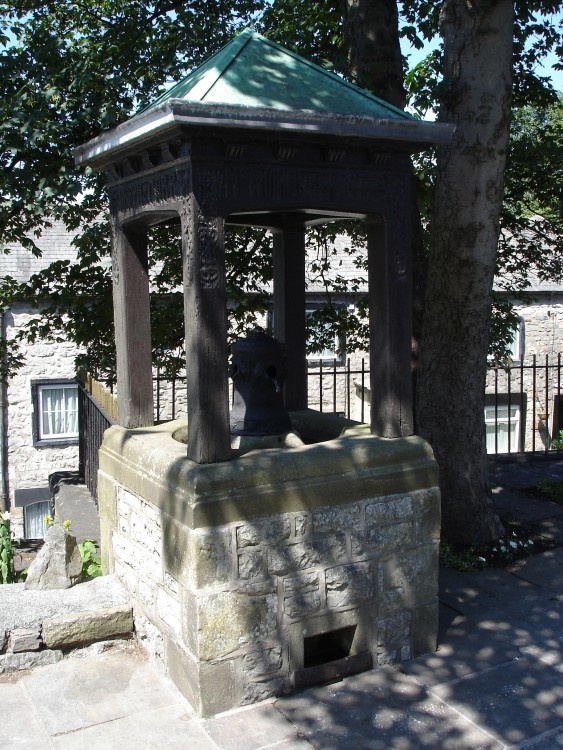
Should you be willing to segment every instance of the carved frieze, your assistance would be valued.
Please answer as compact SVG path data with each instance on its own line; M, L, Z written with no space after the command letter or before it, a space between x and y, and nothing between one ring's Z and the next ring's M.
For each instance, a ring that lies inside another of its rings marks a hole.
M220 218L203 216L194 198L191 196L182 201L180 213L182 232L184 267L184 283L186 287L192 287L195 279L199 277L199 286L203 289L214 289L219 287L222 276L222 246L223 242L222 233L223 220Z
M197 219L197 245L200 270L200 284L203 289L208 289L219 288L220 270L219 266L220 260L219 243L221 239L219 235L219 221L221 220L199 216Z
M109 187L110 209L113 214L134 214L179 201L190 193L192 185L192 172L189 163L135 178Z

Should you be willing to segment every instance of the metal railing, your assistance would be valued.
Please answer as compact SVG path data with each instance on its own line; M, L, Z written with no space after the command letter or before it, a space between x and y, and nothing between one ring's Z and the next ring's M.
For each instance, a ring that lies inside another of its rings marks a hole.
M563 440L559 440L559 431L563 429L563 369L562 354L552 357L538 358L534 355L530 361L495 366L488 369L485 400L488 452L495 455L514 454L562 454ZM334 413L362 422L369 421L370 397L369 370L362 358L354 367L350 361L319 362L310 365L308 375L309 404L311 408ZM98 452L106 429L115 422L82 385L79 389L80 399L80 471L93 497L97 499ZM186 397L185 376L164 377L157 370L153 383L153 389L156 423L186 416Z
M105 412L101 406L86 389L80 381L78 385L79 403L79 472L96 505L98 504L97 493L99 458L99 450L101 446L104 433L115 421Z

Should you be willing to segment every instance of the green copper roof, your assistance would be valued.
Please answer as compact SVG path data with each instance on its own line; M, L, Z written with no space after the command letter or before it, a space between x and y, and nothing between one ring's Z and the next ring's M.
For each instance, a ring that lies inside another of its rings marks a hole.
M214 104L240 105L250 107L270 107L281 110L310 110L325 114L330 113L391 119L401 119L412 120L411 116L399 109L248 29L240 34L208 60L146 108L145 112L171 99L182 99L186 101Z

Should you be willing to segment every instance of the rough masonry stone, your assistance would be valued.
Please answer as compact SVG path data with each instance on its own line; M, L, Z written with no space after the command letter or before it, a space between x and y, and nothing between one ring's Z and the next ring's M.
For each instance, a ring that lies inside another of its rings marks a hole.
M81 579L82 561L75 536L66 533L62 526L55 524L48 529L45 538L45 543L30 566L25 584L25 589L64 589L69 588Z

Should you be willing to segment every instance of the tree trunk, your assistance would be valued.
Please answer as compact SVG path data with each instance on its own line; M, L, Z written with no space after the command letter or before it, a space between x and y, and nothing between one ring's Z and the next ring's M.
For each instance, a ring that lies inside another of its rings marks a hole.
M396 0L340 0L343 23L344 44L348 61L348 76L359 86L367 89L391 104L403 109L406 103L406 94L403 84L403 68L399 37L398 12Z
M445 58L444 91L439 119L458 125L451 143L438 149L426 302L418 387L418 431L431 443L440 467L444 536L451 541L465 544L496 539L503 529L494 511L487 480L487 460L485 447L484 400L492 290L499 232L499 218L503 194L503 175L509 133L514 12L511 0L445 0L442 11Z
M353 82L401 109L405 109L407 98L404 84L403 61L400 43L398 3L394 0L340 0L343 23L343 40L348 62L347 74ZM426 275L427 271L422 222L418 205L414 203L411 217L412 245L412 357L413 393L415 400L417 391L416 384L424 303ZM414 427L417 432L415 409Z

